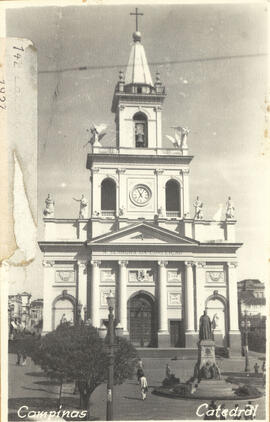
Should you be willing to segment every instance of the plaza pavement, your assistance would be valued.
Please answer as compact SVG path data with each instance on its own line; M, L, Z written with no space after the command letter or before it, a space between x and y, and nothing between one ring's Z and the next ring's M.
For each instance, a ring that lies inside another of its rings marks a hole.
M114 420L155 420L183 419L196 420L203 419L196 416L196 409L203 402L198 400L173 399L157 396L151 393L152 388L160 385L165 375L165 367L168 362L172 370L181 381L187 380L192 374L195 360L185 360L155 359L143 358L145 372L150 386L146 401L141 400L139 387L136 378L127 381L123 384L114 388ZM56 410L59 388L54 382L45 378L40 369L29 359L26 366L16 366L16 355L9 353L9 420L28 420L18 418L17 413L20 406L24 405L29 406L29 410ZM101 385L93 393L91 399L91 419L100 420L106 420L106 385ZM244 358L240 357L233 359L222 359L218 361L221 371L240 371L244 369ZM62 401L64 409L78 408L79 400L78 395L73 395L73 385L65 385ZM256 419L265 419L265 396L252 402L259 405ZM243 408L247 401L246 401L224 402L229 409L233 408L236 402ZM262 361L258 359L259 355L253 354L250 359L251 369L257 360L261 368Z

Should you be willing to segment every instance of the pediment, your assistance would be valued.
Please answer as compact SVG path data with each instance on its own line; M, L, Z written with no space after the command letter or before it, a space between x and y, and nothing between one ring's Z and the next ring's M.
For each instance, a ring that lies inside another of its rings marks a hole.
M195 240L180 236L176 233L163 228L144 223L136 224L137 225L128 226L115 232L106 234L93 239L90 243L95 244L101 244L108 243L112 245L114 244L131 245L143 245L141 244L162 245L171 244L178 245L187 245L198 244Z

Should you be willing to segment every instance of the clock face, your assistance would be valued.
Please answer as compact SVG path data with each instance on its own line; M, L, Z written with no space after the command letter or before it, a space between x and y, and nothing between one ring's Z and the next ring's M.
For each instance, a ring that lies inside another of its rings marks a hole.
M143 206L147 204L151 198L152 194L150 189L148 186L140 184L141 185L136 185L132 190L130 196L131 199L134 204L139 206Z

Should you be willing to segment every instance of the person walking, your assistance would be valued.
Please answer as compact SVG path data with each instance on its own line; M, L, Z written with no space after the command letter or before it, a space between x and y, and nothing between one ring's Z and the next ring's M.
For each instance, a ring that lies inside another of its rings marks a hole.
M22 353L22 364L20 365L25 366L26 366L27 356L26 352L24 350Z
M137 363L138 368L144 369L143 368L143 362L141 358L140 357Z
M140 384L142 400L145 400L147 396L148 387L147 380L144 374L140 377Z
M137 376L138 382L140 385L140 380L143 375L144 377L144 372L142 368L140 366L137 370Z
M18 351L16 352L17 358L17 360L16 365L20 365L21 359L21 355L20 351Z
M254 366L254 372L255 374L259 374L259 366L257 362L256 362Z

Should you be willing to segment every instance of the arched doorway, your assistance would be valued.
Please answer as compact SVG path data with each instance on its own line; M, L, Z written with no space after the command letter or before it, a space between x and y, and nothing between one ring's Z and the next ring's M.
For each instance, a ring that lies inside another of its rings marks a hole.
M224 300L217 296L211 296L207 299L206 306L207 313L212 323L213 333L215 342L217 346L225 347L227 346L226 337L227 330L226 317L226 309Z
M72 324L74 323L75 307L75 299L71 296L70 295L64 296L63 295L56 298L53 305L53 329L56 329L60 322L64 314L64 319Z
M144 292L140 292L129 299L128 306L129 326L130 340L134 346L141 347L156 347L156 333L155 314L155 310L154 301L151 296Z

